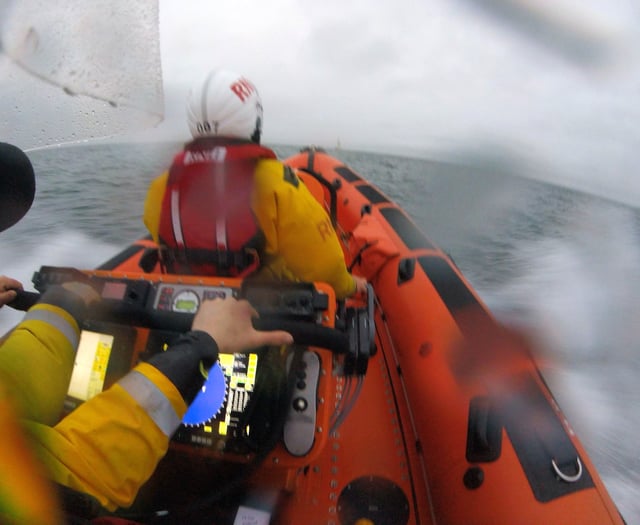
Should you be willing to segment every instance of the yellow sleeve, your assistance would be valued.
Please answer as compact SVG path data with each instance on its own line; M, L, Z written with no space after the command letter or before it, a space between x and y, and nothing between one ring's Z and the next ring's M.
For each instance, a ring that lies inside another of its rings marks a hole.
M152 236L155 242L158 242L158 234L161 210L162 203L168 177L168 171L161 175L152 181L148 189L144 205L143 222Z
M159 461L167 452L170 435L157 424L157 413L161 405L154 401L153 410L143 406L125 387L119 383L81 405L54 427L26 422L27 428L32 437L37 455L45 466L51 479L68 487L93 496L106 508L110 510L131 505L141 487L153 473ZM136 367L132 373L141 376L155 387L165 398L177 421L181 420L187 408L178 391L164 375L148 364L143 364Z
M74 318L60 307L47 304L37 304L29 310L24 319L13 331L0 348L0 381L3 385L7 395L22 417L45 424L52 424L59 419L72 371L80 330Z
M266 237L266 245L267 265L276 278L287 279L292 276L301 281L325 281L333 287L338 298L347 297L355 291L355 281L347 270L343 252L336 233L325 210L296 175L276 160L261 160L256 169L254 191L252 198L252 206L258 222Z

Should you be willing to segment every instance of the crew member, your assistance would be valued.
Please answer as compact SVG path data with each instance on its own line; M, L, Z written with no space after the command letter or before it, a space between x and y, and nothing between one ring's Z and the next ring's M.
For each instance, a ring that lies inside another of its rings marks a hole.
M200 85L190 93L187 105L188 123L193 139L174 159L170 169L152 182L145 202L144 223L160 247L161 262L167 272L176 273L244 276L258 270L257 277L273 280L306 281L323 281L332 285L339 300L366 289L366 280L348 272L336 233L326 212L292 169L279 162L272 150L260 145L263 111L260 97L254 85L243 76L224 70L212 70Z
M213 364L219 352L236 353L262 346L278 346L292 343L291 335L283 331L257 332L250 321L257 314L248 302L233 299L204 301L194 318L191 329L168 348L135 368L109 389L89 400L59 422L80 335L80 326L88 306L99 299L97 292L86 283L72 282L50 287L0 346L0 523L27 525L64 523L58 500L48 479L91 496L108 510L129 506L168 448L169 440L204 381L200 371L200 363ZM0 142L0 231L18 221L29 208L31 200L5 207L3 197L34 182L33 170L28 158L17 148Z

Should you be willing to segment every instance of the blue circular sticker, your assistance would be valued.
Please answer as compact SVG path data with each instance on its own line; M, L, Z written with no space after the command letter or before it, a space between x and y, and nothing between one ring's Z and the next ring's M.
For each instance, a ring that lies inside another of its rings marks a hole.
M212 419L218 412L224 403L226 395L226 383L224 374L219 362L208 371L208 377L201 390L197 395L185 414L182 423L186 425L200 425Z

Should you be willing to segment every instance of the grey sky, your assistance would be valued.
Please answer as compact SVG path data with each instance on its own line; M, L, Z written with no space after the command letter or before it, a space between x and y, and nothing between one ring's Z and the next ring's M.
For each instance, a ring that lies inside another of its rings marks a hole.
M620 0L467 0L329 1L323 2L287 0L234 2L223 4L195 1L180 3L160 0L161 46L164 74L167 122L160 129L175 131L180 138L189 136L184 121L184 100L190 82L212 66L225 66L246 74L259 88L265 110L264 137L265 142L334 146L339 139L342 147L419 154L470 162L515 163L523 173L599 193L622 201L640 204L640 185L635 180L640 162L636 151L640 138L640 104L636 103L640 86L639 38L640 14L636 5Z
M109 63L117 73L139 61L142 66L129 70L136 83L131 100L158 103L152 64L161 57L164 87L165 122L138 137L184 140L189 136L184 119L184 104L189 86L213 66L228 67L246 75L259 87L265 111L264 142L334 146L339 140L343 148L414 154L478 164L496 164L525 175L550 180L640 206L640 184L635 180L639 165L640 107L637 101L640 84L640 8L625 0L327 0L248 0L229 2L159 0L157 12L154 2L131 4L125 0L102 0L89 4L80 0L55 3L72 9L108 9L116 14L96 17L103 21L128 11L117 24L116 39L100 49L111 50ZM61 130L102 119L103 101L98 113L85 109L72 115L66 99L51 105L51 89L58 95L63 91L50 85L38 88L42 107L35 108L33 130L46 129L42 122ZM152 31L141 31L134 26L146 4L150 23L159 17L160 57ZM7 5L30 5L24 12L38 14L55 8L43 0L0 0L0 10ZM118 87L113 94L120 104L114 112L125 118L128 99ZM23 89L28 100L15 106L24 111L39 104L32 90ZM77 24L73 34L80 37L103 23ZM3 118L8 114L10 131L12 116L18 114L5 104ZM45 37L52 26L41 23L39 37ZM35 54L43 65L56 62ZM52 50L52 45L41 45L39 50ZM137 113L128 118L139 122Z

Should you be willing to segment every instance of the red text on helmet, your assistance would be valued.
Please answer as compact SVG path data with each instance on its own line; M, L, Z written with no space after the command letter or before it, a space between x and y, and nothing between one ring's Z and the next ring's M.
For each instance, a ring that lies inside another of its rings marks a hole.
M255 92L255 88L246 78L241 78L229 86L234 94L235 93L242 102L245 102L246 98Z

